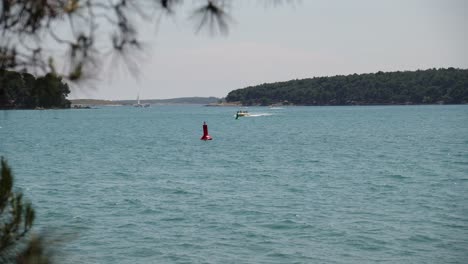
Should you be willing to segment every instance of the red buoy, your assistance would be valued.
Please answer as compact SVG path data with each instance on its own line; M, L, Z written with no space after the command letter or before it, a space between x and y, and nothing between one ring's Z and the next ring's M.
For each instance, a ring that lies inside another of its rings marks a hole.
M208 127L205 121L203 124L203 137L202 135L201 140L212 140L212 138L208 133Z

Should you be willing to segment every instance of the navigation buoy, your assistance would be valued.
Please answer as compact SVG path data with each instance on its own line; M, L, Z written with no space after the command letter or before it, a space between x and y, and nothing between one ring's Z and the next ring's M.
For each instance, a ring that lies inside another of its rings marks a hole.
M208 133L208 127L205 121L203 124L203 137L202 135L201 140L212 140L212 138Z

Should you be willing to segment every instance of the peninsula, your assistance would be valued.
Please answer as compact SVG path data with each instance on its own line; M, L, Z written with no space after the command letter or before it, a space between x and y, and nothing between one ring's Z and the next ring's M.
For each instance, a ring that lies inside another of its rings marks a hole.
M330 77L318 77L307 79L299 79L282 82L261 84L231 91L226 98L226 102L239 102L243 105L263 105L282 104L305 105L361 105L424 104L468 104L468 70L451 68L445 69L440 69L434 69L411 71L382 72L363 74L341 75Z

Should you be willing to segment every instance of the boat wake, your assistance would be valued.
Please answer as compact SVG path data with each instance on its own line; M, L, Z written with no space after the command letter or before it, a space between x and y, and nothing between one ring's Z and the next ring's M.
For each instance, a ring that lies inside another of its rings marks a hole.
M246 117L256 117L267 116L271 116L274 114L268 113L250 113L252 114L248 114L250 115Z

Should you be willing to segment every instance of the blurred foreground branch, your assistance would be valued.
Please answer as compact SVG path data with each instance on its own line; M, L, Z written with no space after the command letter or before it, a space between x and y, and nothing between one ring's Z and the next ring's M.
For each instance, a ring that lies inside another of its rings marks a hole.
M11 169L2 157L0 163L0 263L23 263L21 264L31 263L42 264L51 263L51 261L42 238L30 235L30 233L35 217L35 213L30 202L23 202L23 196L21 192L13 191L14 179Z
M171 15L181 9L185 1L179 0L42 0L1 0L0 5L0 69L6 69L31 72L36 75L55 74L75 82L92 76L101 67L102 55L112 53L122 57L125 61L132 57L132 53L141 51L143 46L138 34L138 25L143 22L149 24L155 22L159 16L154 14ZM229 16L226 10L231 1L221 0L192 1L193 11L192 18L196 19L196 32L206 27L214 34L219 33L226 34L228 29Z

